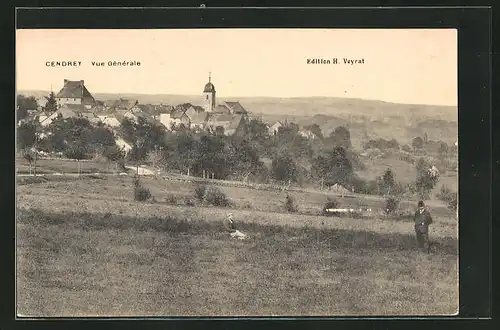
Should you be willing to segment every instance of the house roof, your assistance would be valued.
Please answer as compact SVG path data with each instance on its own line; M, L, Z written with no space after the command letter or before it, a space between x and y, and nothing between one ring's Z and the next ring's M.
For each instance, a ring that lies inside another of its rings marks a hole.
M42 96L37 98L36 99L38 105L43 107L44 106L45 106L48 101L48 98L46 96Z
M214 114L210 115L207 121L207 125L211 126L211 127L215 128L219 126L223 127L225 130L236 129L238 128L243 117L243 115L239 114L235 114L231 115L227 114Z
M97 114L105 112L106 110L105 106L101 105L97 105L93 106L90 110L91 111L95 114Z
M229 108L225 105L217 105L214 112L218 113L222 113L229 114L231 113L231 109Z
M65 78L63 88L57 93L56 97L59 98L93 98L93 97L87 89L84 84L84 80L77 81L73 81L67 80Z
M221 122L230 122L232 119L232 115L228 114L218 114L212 113L208 118L207 123L212 124L212 123Z
M81 117L86 119L90 121L97 120L99 119L99 117L93 113L88 111L86 112L81 112L80 115Z
M140 118L141 118L145 120L146 122L153 123L155 122L154 118L149 114L147 112L141 111L139 111L133 114Z
M240 114L236 114L234 115L233 115L232 119L227 129L236 129L238 128L243 117L244 116Z
M246 114L247 112L247 110L238 102L225 102L225 104L230 110L231 108L232 113L239 114Z
M185 114L185 110L175 110L171 112L171 118L174 119L179 119Z
M208 115L208 113L206 112L195 112L190 118L190 120L191 124L195 124L197 125L206 123Z
M72 108L65 106L63 106L59 108L55 113L62 115L63 118L77 117L78 111L75 109L70 109Z
M173 109L174 111L174 107L170 105L163 105L161 104L157 106L157 109L158 113L170 113Z
M128 110L132 108L137 105L138 105L138 101L136 100L131 100L119 98L121 99L117 100L106 101L106 105L110 107L111 108L123 110L123 109Z
M142 111L151 115L155 115L159 113L159 107L151 104L138 104L137 107Z

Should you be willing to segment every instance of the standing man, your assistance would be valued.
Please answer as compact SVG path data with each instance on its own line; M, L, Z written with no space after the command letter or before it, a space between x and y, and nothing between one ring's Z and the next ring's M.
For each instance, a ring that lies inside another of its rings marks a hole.
M429 211L426 209L423 201L418 201L418 208L414 215L415 229L416 237L419 249L429 253L429 241L428 230L429 226L433 221Z

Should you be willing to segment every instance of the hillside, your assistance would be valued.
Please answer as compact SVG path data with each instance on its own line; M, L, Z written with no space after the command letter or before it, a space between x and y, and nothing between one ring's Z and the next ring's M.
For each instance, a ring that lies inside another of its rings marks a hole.
M343 125L350 127L353 145L359 149L364 141L375 138L396 139L401 143L411 143L412 138L426 134L430 140L442 140L451 145L457 140L458 132L458 112L456 106L446 106L399 104L380 101L343 98L312 97L306 98L286 98L256 97L226 98L220 97L218 101L232 101L237 100L250 112L252 117L259 117L270 124L280 120L287 119L301 125L318 124L326 135L338 126ZM187 102L194 104L200 104L202 100L200 95L177 95L161 94L157 95L137 94L93 93L95 98L102 101L122 98L138 100L141 104L166 104L175 105ZM19 93L28 96L37 96L48 95L48 91L20 91Z

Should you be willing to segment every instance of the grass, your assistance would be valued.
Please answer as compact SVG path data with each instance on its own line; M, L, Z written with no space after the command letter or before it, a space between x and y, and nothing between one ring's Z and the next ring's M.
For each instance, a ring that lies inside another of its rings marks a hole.
M168 205L168 199L194 198L194 185L172 181L141 180L159 202L154 204L134 202L132 177L55 181L27 184L18 187L17 245L18 287L18 313L31 316L136 315L387 315L454 314L458 306L457 249L456 223L445 206L436 210L435 222L431 228L432 252L424 255L416 251L412 223L388 218L352 219L303 214L313 208L320 213L326 199L324 195L293 193L300 208L298 214L283 213L283 202L286 194L241 188L220 188L237 204L232 209L238 228L250 236L247 241L232 240L222 228L221 220L228 212L227 208ZM308 200L306 209L300 204Z
M320 231L310 228L297 228L246 223L242 230L252 233L252 239L243 242L231 240L215 223L199 220L190 223L172 218L156 218L116 217L104 214L76 213L53 214L32 210L20 210L18 217L18 260L19 272L18 289L19 313L33 316L118 315L298 315L449 314L455 312L457 301L457 258L451 242L441 244L448 247L428 255L414 252L412 237L373 234L349 231Z

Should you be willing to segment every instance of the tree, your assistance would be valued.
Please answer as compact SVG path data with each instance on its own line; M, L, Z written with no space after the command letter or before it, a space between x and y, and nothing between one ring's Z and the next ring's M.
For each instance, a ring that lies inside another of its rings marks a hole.
M35 151L30 148L25 148L27 149L23 149L22 154L23 152L23 158L24 158L28 161L29 165L29 173L31 176L32 170L32 165L35 159L34 151L35 153ZM36 171L35 169L35 173L36 175Z
M445 157L447 155L448 151L448 146L445 142L441 141L439 141L439 147L438 152L441 157Z
M108 146L104 148L103 154L108 160L112 162L116 162L116 164L124 159L125 155L123 151L116 144L114 145Z
M31 123L22 123L17 129L17 140L18 148L21 149L25 149L25 148L33 146L35 144L36 136L36 128L35 124Z
M353 168L352 163L349 159L346 150L341 147L336 147L325 157L319 156L313 160L311 172L313 177L317 179L321 179L321 181L328 185L332 185L338 183L345 185L351 183L353 176Z
M81 166L80 161L84 159L88 158L88 154L86 146L83 144L73 144L68 148L64 151L64 155L69 159L73 159L77 160L77 170L79 177L81 173Z
M413 148L418 149L419 149L423 148L424 144L424 142L422 138L420 137L416 137L412 140L412 144Z
M389 168L388 168L382 177L382 181L381 183L385 193L387 194L391 194L392 191L396 184L393 171Z
M272 172L274 179L281 181L288 182L286 181L297 182L298 180L298 171L297 166L291 156L287 154L279 155L273 159L272 164Z
M322 140L324 139L324 137L321 129L319 125L315 123L304 127L306 129L310 131L316 135L316 136Z
M254 141L262 145L265 141L269 139L268 130L267 126L262 120L258 119L253 119L249 122L247 132L247 136L249 140Z
M329 137L329 141L336 147L341 147L346 150L350 148L351 146L350 133L348 129L342 126L338 126L334 131L330 133Z
M137 175L139 175L139 163L144 160L145 160L147 154L147 150L144 146L144 141L136 141L132 147L132 148L128 154L128 159L135 162L136 164Z
M35 110L38 108L38 104L36 99L34 96L26 97L23 95L19 94L16 98L17 110L17 119L20 120L26 118L28 114L28 110Z
M416 165L417 176L416 177L415 185L418 194L421 199L428 199L430 191L434 188L439 180L439 171L435 167L430 165L424 158L420 158Z
M160 165L161 165L164 159L161 150L161 148L154 148L154 149L148 152L146 156L146 161L152 165L152 167L156 169Z
M44 108L44 111L50 114L56 112L58 107L56 97L54 93L52 91L49 95L48 99L47 97L47 102Z

